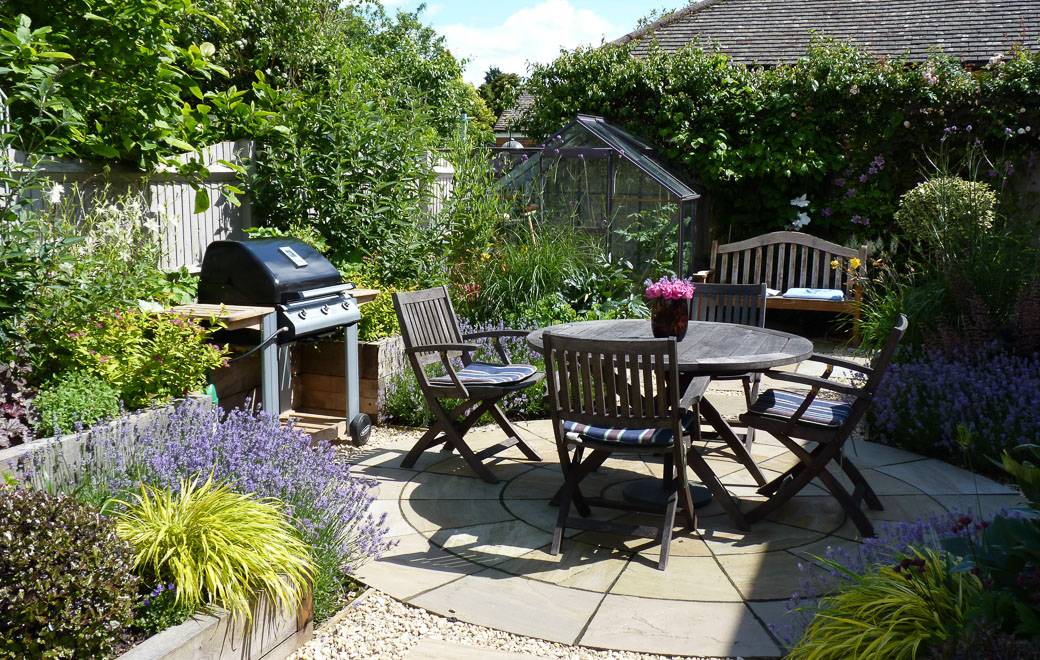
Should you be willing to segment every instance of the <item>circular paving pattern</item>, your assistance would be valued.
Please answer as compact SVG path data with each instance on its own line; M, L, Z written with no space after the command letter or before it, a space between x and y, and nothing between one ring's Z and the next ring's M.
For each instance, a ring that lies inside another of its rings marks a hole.
M655 541L568 529L560 555L548 554L558 510L547 502L563 481L548 421L518 424L542 461L526 461L513 449L488 462L501 483L481 482L456 454L427 450L412 470L402 469L399 463L418 435L377 436L363 454L352 458L358 471L379 481L375 512L386 514L386 525L398 543L386 556L361 568L360 580L402 601L472 623L557 642L609 649L680 655L777 657L782 654L783 632L792 633L797 621L784 614L790 594L810 588L803 567L833 548L856 549L857 533L839 506L822 488L812 484L775 515L744 532L735 529L716 503L698 510L698 530L675 529L667 571L657 570L660 547ZM1020 502L1014 490L942 462L871 443L859 442L847 452L879 495L886 510L867 514L877 521L907 521L948 511L994 511ZM582 483L583 493L617 499L628 482L662 474L659 462L627 458L612 458ZM759 497L749 474L729 456L722 443L704 442L702 453L730 492L748 506ZM770 436L759 433L752 454L768 480L787 469L794 458ZM593 508L593 518L657 526L660 517ZM498 429L478 429L466 437L475 451L502 440Z

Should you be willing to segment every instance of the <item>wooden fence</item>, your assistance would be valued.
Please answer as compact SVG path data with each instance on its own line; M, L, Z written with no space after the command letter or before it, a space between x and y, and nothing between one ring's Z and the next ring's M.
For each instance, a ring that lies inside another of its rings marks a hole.
M197 272L208 244L216 240L245 238L245 229L254 226L252 205L248 194L239 196L240 204L236 206L223 194L225 184L242 185L234 168L223 165L221 160L246 167L255 154L255 145L251 140L221 142L203 149L200 155L210 174L200 183L167 171L147 175L139 171L107 167L99 164L72 160L46 160L35 165L36 172L50 182L32 193L35 203L42 206L54 185L61 185L67 193L75 189L85 205L79 212L87 212L97 203L109 203L114 196L138 194L143 207L148 210L148 220L160 226L161 267L169 272L183 268ZM444 158L435 158L430 163L435 175L428 204L430 213L439 213L452 191L454 168ZM0 152L0 158L16 169L28 167L26 154L12 149ZM210 201L209 207L201 213L194 213L197 188L205 189ZM7 109L4 96L0 90L0 131L7 133ZM180 158L187 159L197 155L188 153Z
M224 185L237 183L238 175L235 170L219 161L245 165L255 152L252 141L227 141L204 148L200 155L210 172L200 183L169 171L147 174L129 169L107 168L94 163L68 160L47 160L36 164L36 172L50 182L30 194L41 206L53 185L61 185L67 194L74 190L83 202L82 212L88 212L96 203L109 203L113 198L131 194L139 196L142 206L148 211L148 220L160 226L159 239L162 250L161 265L165 270L198 269L207 246L215 240L245 238L245 228L253 226L251 201L247 195L239 195L240 204L236 206L224 195ZM201 213L194 213L197 192L196 187L206 191L210 201L209 207ZM9 155L16 165L26 166L26 155L15 151Z

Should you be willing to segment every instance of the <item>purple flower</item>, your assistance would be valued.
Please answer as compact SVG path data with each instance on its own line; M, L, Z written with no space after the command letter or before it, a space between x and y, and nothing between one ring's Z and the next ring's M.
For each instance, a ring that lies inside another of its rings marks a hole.
M870 224L869 218L861 216L857 214L852 216L851 221L853 224L857 224L861 225L866 226Z
M869 180L869 176L866 174L862 174L859 178L860 183L865 183Z
M850 198L854 197L857 193L857 189L855 188L849 188L845 193L845 197Z
M824 217L831 217L833 214L833 209L830 207L824 207L821 211L821 215Z
M1005 127L1004 131L1005 135L1009 137L1013 135L1014 131L1009 127Z
M838 177L834 181L834 185L840 188L843 188L846 184L846 180L843 178Z

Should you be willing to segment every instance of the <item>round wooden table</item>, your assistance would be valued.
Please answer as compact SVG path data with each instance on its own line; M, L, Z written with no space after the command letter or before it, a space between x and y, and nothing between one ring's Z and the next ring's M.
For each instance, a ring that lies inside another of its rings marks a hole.
M798 363L810 357L814 349L812 342L800 336L769 329L726 323L691 321L686 335L677 345L678 368L685 381L698 376L723 376L759 371ZM527 335L527 344L540 353L543 349L542 335L547 331L559 336L607 340L646 339L653 337L649 320L620 320L589 321L556 325L533 331ZM700 413L726 443L760 486L767 483L745 445L709 400L703 397L700 403ZM707 488L695 493L695 505L702 506L715 497L738 526L746 527L739 507L704 461L692 455L690 465ZM659 501L660 481L647 479L648 483L634 482L626 491L626 498L646 503Z

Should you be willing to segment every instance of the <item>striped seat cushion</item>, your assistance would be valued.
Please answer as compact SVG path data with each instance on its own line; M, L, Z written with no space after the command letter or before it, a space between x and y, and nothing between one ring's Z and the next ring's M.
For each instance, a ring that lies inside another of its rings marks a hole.
M806 398L802 395L786 391L769 389L762 393L751 407L750 412L754 414L785 418L791 417L803 403ZM824 400L816 398L798 420L833 427L839 427L848 417L852 411L851 405L845 402Z
M673 438L672 428L640 429L612 428L592 426L569 421L565 421L563 425L565 433L602 442L611 442L630 445L648 445L652 446L667 445L671 443ZM689 433L698 419L697 415L688 411L683 414L682 422L684 434Z
M478 362L474 362L460 370L455 371L460 381L466 385L502 385L516 383L524 380L538 371L534 366L522 364L498 365ZM449 376L445 375L430 378L430 383L438 385L452 385L453 383Z

